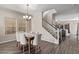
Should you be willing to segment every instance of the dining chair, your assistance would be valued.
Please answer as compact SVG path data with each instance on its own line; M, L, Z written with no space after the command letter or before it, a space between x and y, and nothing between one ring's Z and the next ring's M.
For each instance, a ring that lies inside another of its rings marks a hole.
M36 53L40 50L41 50L39 45L40 39L41 41L41 36L42 34L37 33L34 35L35 37L33 41L33 45L36 47L35 52L36 50L35 54Z
M20 42L20 49L21 47L24 54L25 48L27 46L27 42L25 36L24 37L25 33L24 32L20 32L19 34Z
M20 48L20 43L19 32L16 32L16 40L17 42L16 47Z

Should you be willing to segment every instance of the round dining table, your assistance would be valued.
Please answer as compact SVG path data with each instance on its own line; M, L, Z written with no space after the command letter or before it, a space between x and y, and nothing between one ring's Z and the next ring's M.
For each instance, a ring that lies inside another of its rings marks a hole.
M30 51L28 51L30 55L31 51L31 42L33 42L34 38L35 37L31 34L29 35L25 35L25 37L27 41L28 45L28 50Z

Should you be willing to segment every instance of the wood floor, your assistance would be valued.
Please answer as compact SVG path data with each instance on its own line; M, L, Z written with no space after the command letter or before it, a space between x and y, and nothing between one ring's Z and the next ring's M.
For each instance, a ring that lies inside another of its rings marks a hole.
M44 41L41 40L39 43L40 48L41 46L41 51L37 54L79 54L79 41L76 36L68 36L70 37L66 37L65 40L62 41L60 45L57 45ZM6 44L0 44L0 54L21 54L22 53L21 50L19 50L16 46L16 41L12 41L14 42L4 43Z

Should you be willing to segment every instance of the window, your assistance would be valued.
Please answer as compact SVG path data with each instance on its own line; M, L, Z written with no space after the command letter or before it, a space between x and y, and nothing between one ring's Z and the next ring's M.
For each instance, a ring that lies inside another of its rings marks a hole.
M5 34L12 34L16 32L16 20L14 18L10 18L6 17L5 20Z
M18 25L17 29L18 27L18 31L24 31L25 33L26 29L26 20L21 19L20 21L19 19L17 23Z
M17 20L18 19L6 17L5 20L5 34L12 34L16 33L16 27L18 31L23 31L26 32L24 31L29 32L31 31L31 20L27 21L22 19L19 19ZM17 22L16 24L16 19L17 21ZM16 26L17 25L17 28Z

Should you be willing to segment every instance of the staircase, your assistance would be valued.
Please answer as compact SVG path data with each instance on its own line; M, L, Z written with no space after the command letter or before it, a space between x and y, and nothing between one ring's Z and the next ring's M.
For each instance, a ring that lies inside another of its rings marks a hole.
M47 31L57 40L59 40L59 28L55 27L57 26L52 25L45 20L42 20L42 27Z
M58 26L54 25L55 23L55 15L56 11L54 10L47 10L49 11L42 12L42 27L49 33L50 33L51 36L55 38L56 39L52 39L58 42L59 44L62 39L62 31L59 27L59 24Z

